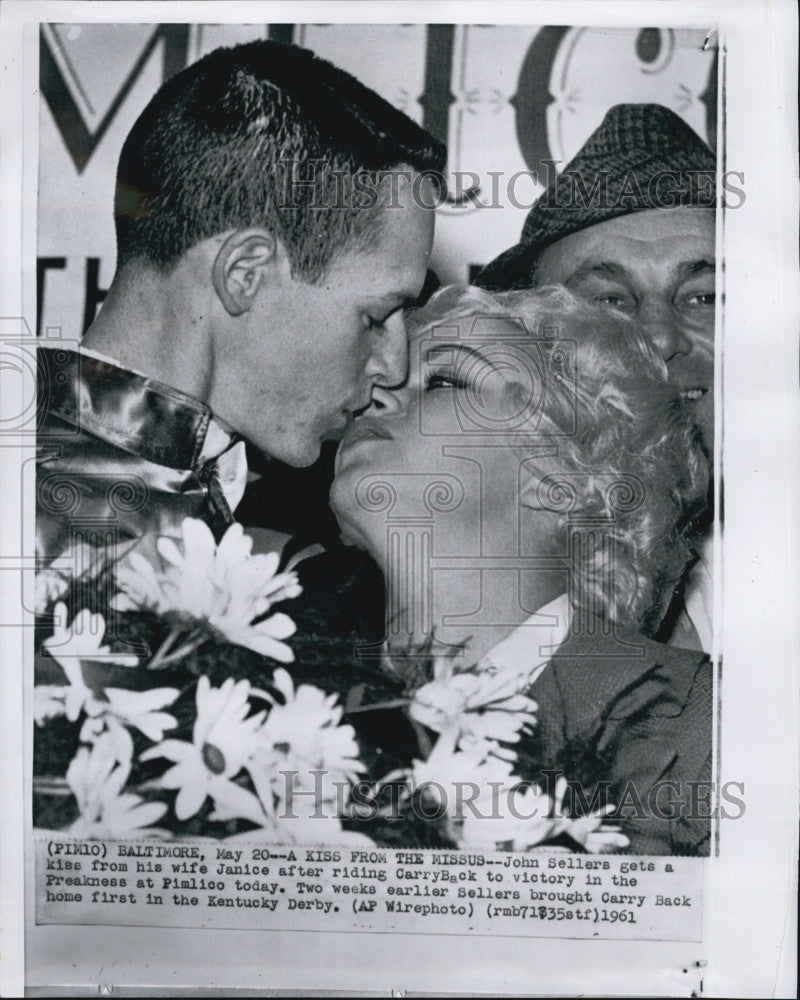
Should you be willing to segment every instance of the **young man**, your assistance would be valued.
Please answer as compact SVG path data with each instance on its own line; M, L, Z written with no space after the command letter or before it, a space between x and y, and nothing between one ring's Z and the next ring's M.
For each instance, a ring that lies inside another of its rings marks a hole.
M491 290L517 289L552 283L562 284L581 297L634 318L657 349L695 417L709 456L713 453L714 413L715 227L716 161L711 150L678 115L662 105L619 105L610 109L601 124L530 211L518 244L504 252L479 273L475 284ZM711 649L710 538L667 616L661 638L693 648Z
M132 128L120 156L116 189L117 270L102 309L77 351L41 350L37 538L39 555L46 562L70 548L76 530L93 532L99 545L108 531L124 541L151 531L174 534L185 516L203 517L219 537L243 493L247 473L243 440L295 467L310 465L319 455L321 440L370 403L374 387L399 383L406 375L407 349L402 307L422 289L433 237L436 174L444 168L444 147L357 80L305 50L263 41L215 51L168 81L155 95Z

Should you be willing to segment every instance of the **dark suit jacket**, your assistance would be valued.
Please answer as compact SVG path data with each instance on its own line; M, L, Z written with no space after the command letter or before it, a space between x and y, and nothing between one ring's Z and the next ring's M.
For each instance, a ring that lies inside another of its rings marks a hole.
M609 800L618 807L620 821L631 842L628 853L702 855L709 854L713 796L710 791L712 740L712 667L706 654L669 647L618 628L611 635L599 621L593 620L594 633L572 634L561 647L529 691L539 706L535 758L569 778L578 776L586 787L587 800L600 782L609 782Z

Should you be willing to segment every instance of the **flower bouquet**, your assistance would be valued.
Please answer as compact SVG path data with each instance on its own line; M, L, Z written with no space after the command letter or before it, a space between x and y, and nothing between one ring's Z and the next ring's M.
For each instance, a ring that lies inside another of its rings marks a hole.
M119 559L83 558L84 572L70 576L46 569L37 578L37 651L34 696L34 826L84 839L205 837L303 844L379 843L390 846L447 846L460 849L523 851L542 844L593 852L625 847L626 837L607 821L608 807L583 815L567 802L568 784L561 778L552 789L521 779L520 742L536 731L535 703L526 695L532 678L491 661L457 667L457 658L425 656L412 681L403 681L388 659L372 672L351 655L352 642L340 641L326 662L330 641L299 633L287 611L302 592L295 573L278 571L278 554L256 555L240 524L231 526L218 545L204 522L186 519L180 540L163 537L128 551ZM297 648L315 652L304 661L295 657Z

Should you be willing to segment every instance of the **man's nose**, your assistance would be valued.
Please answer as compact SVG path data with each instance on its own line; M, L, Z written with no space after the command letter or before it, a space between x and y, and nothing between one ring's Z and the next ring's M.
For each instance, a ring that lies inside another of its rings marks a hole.
M398 385L405 381L408 371L408 339L402 311L398 311L386 320L383 330L378 334L370 362L368 373L376 385L390 387Z
M692 346L692 341L685 331L680 316L676 314L670 302L646 303L640 310L638 318L644 332L664 361L669 362L673 357L690 353Z
M389 389L377 385L373 387L371 404L364 413L365 416L378 417L401 413L407 405L407 392L402 389Z

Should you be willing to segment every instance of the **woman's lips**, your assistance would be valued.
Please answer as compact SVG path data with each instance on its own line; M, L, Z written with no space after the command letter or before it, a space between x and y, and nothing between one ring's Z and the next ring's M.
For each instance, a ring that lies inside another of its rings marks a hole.
M349 427L337 451L335 466L335 471L338 475L345 454L358 444L365 441L392 440L391 436L385 428L377 424L368 422L367 418L360 418Z
M361 418L352 425L343 441L343 445L348 447L353 444L370 438L377 439L391 440L391 435L386 428L376 423L368 422L365 418Z

